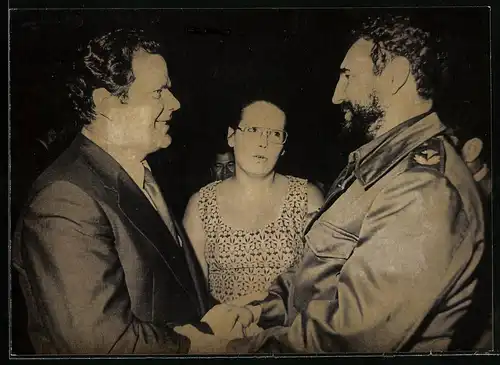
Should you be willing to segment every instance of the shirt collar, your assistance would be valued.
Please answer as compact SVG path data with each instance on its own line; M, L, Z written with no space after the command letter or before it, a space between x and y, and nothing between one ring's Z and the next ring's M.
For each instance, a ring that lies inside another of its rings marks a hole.
M363 186L370 185L375 182L385 173L415 148L422 143L436 135L442 133L446 129L435 112L430 111L414 117L402 123L354 151L349 156L349 162L355 164L354 174Z
M123 152L115 146L107 141L96 133L94 133L90 130L84 127L81 132L86 137L110 155L125 171L139 188L143 189L144 179L144 168L151 169L146 160L131 159L123 154Z

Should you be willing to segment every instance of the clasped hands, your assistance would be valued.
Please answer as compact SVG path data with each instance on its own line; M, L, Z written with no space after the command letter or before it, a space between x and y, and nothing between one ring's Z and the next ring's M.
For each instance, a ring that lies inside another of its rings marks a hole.
M189 338L191 343L189 353L205 354L212 353L225 353L228 343L232 340L246 337L250 337L259 333L263 330L256 324L260 316L260 307L256 306L239 306L232 304L221 304L215 306L203 317L201 321L209 325L213 331L213 335L200 332L197 328L189 324L183 326L179 326L174 328L176 332Z

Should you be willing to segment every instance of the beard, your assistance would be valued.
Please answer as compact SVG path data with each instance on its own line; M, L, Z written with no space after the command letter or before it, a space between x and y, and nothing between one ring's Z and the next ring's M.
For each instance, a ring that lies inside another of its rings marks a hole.
M356 135L368 140L374 139L376 133L381 126L381 123L385 114L380 104L378 97L372 92L369 97L370 99L370 104L368 105L353 104L350 102L343 102L341 105L341 109L345 114L345 118L342 125L343 132L345 132L351 136Z

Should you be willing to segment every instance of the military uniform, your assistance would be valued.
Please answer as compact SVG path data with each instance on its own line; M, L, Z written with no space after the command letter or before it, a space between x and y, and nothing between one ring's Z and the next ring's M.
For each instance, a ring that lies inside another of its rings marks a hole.
M470 306L472 294L477 283L474 273L484 251L483 207L472 175L446 136L446 129L436 114L430 112L405 122L350 154L349 163L328 194L325 204L311 222L304 237L308 248L301 263L278 278L269 291L269 296L259 304L263 310L258 324L266 329L254 338L231 341L229 349L236 352L344 352L444 351L448 349L458 323Z

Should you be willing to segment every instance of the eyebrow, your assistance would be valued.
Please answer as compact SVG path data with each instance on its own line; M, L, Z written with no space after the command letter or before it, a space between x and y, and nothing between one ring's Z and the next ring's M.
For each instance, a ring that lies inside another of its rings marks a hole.
M344 74L351 71L349 69L344 67L345 68L341 68L340 71L341 74Z

